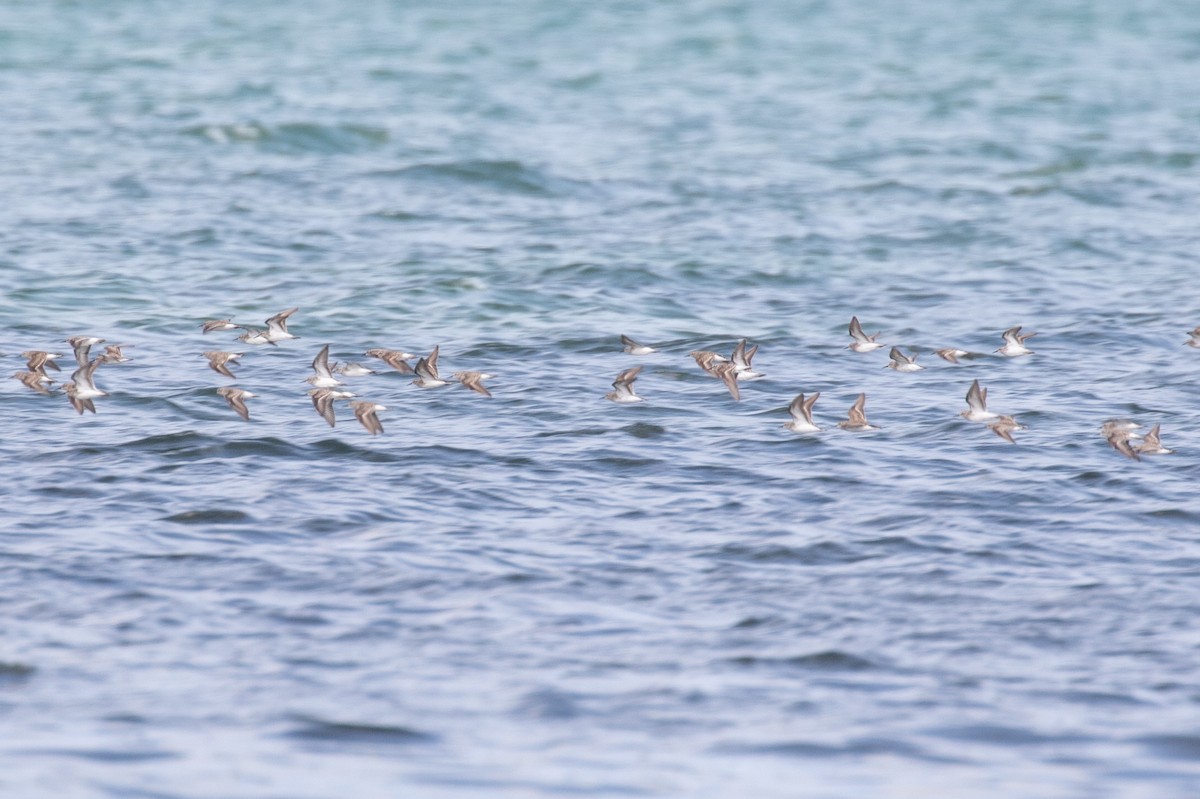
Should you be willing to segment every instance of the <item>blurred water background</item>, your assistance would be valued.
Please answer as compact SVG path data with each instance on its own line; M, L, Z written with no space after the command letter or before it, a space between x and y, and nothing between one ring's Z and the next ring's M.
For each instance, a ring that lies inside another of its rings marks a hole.
M674 2L670 3L130 2L0 4L0 459L0 794L13 797L830 797L1191 797L1200 795L1200 506L1196 497L1200 352L1180 346L1199 319L1200 18L1194 4L1161 2ZM389 406L374 439L344 409L330 430L304 396L309 361L327 341L336 360L360 360L370 346L442 351L442 369L494 372L492 400L455 387L422 392L396 372L353 380L352 391ZM133 363L101 367L95 417L8 380L26 349L60 349L78 332L129 345ZM229 315L250 325L292 305L294 341L246 350L236 384L256 393L247 424L226 407L200 351L241 347L230 332L201 336L200 321ZM762 346L739 404L686 356L693 349L728 350L743 336ZM1096 431L1112 415L1160 424L1173 456L1126 461ZM957 416L973 378L988 386L991 407L1029 425L1014 446ZM883 341L921 352L919 374L886 371L886 353L849 353L845 325L855 313ZM797 392L819 392L816 436L781 429ZM615 373L638 363L641 405L603 401ZM834 427L860 390L879 432L857 436ZM1038 331L1027 359L991 356L1010 325ZM954 367L931 353L952 344L986 355ZM661 348L641 360L620 352L621 332Z

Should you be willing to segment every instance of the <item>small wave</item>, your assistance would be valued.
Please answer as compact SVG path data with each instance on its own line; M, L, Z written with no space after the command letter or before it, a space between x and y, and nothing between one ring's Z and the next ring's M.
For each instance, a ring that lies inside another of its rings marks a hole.
M232 509L214 508L208 509L180 512L166 517L162 520L182 524L225 524L249 522L253 522L255 518L244 512Z
M183 756L177 752L160 750L126 751L103 749L88 749L47 748L15 750L22 754L72 758L105 763L131 763L177 759Z
M0 685L7 683L24 681L31 677L36 671L34 667L26 664L15 662L6 662L0 661Z
M622 429L635 438L648 439L661 437L667 433L667 429L659 425L648 423L635 423Z
M275 152L290 153L314 152L319 153L350 153L378 147L388 142L390 138L385 129L353 124L284 123L277 125L268 125L252 122L237 124L213 124L187 127L182 132L186 135L207 140L218 145L250 143Z
M850 563L869 559L878 556L871 554L862 554L838 543L825 541L803 547L793 547L782 545L752 546L743 544L728 544L713 552L706 553L708 557L727 558L760 562L790 562L805 565L819 565L835 563Z
M199 460L212 458L267 457L304 457L304 447L273 437L267 437L226 441L217 437L188 431L181 433L154 436L125 443L108 449L146 452L169 456L174 460ZM98 454L103 451L97 448L93 454Z
M588 455L590 461L596 464L601 464L612 467L617 470L641 468L658 466L663 462L659 459L653 458L638 458L622 456L606 456L593 459Z
M954 740L965 740L1002 746L1041 745L1049 743L1074 742L1091 739L1080 736L1051 736L1042 734L1030 729L990 724L969 725L945 727L932 732L938 736Z
M863 671L877 668L876 664L869 660L847 653L836 650L828 650L809 654L787 657L777 657L741 656L731 658L727 661L735 665L751 667L760 665L796 667L808 669L835 671Z
M962 762L957 760L936 756L915 745L892 739L871 737L850 740L842 744L834 744L803 741L791 741L754 744L729 744L718 747L719 751L741 754L775 755L818 758L841 757L857 758L875 755L890 755L934 762Z
M531 692L522 699L518 706L517 711L520 715L529 716L540 719L559 720L573 719L581 715L579 704L574 697L564 692L546 689Z
M386 463L400 460L397 456L365 447L360 447L335 438L328 438L310 445L310 449L314 452L323 455L328 455L352 458L368 462Z
M369 724L353 722L334 722L314 717L297 716L293 718L299 725L285 733L286 737L311 741L358 744L402 744L431 741L437 738L432 734L406 726Z
M474 189L481 188L542 198L557 198L595 192L595 186L587 182L558 177L516 161L467 160L450 162L414 165L393 170L374 172L373 176L445 185L459 185Z
M1143 745L1154 754L1160 757L1183 760L1191 762L1200 761L1200 736L1194 735L1153 735L1133 739Z

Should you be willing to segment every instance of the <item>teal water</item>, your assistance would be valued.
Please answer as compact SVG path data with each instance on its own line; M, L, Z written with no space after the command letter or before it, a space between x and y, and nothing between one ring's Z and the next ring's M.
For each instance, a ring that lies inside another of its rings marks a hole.
M129 345L132 363L100 367L95 417L4 379L0 433L5 513L0 532L0 794L22 797L658 796L665 797L1190 797L1200 789L1195 573L1200 567L1195 384L1200 352L1180 345L1200 320L1197 288L1200 20L1187 3L781 3L567 4L516 0L502 4L300 3L5 3L0 12L0 366L22 369L20 354L84 332ZM325 342L337 360L359 360L371 346L442 351L442 369L494 372L491 400L456 387L422 392L395 372L352 380L353 391L389 406L374 439L344 409L332 430L312 411L302 379ZM200 335L200 321L230 315L250 325L293 305L296 341L246 350L237 384L258 394L245 424L226 407L200 351L238 346L231 333ZM727 351L743 336L762 346L754 365L767 374L735 402L686 355L695 348ZM1096 433L1114 415L1160 424L1174 455L1129 462ZM1027 423L1016 447L957 417L974 378L989 388L990 405ZM884 369L886 354L845 351L851 315L929 368L911 375ZM817 436L789 434L784 407L797 392L819 391ZM861 390L879 432L858 437L834 427ZM993 358L1001 329L1038 330L1030 358ZM641 363L637 406L603 401L614 375ZM662 349L637 361L619 352L622 332ZM950 344L985 355L955 367L932 355Z

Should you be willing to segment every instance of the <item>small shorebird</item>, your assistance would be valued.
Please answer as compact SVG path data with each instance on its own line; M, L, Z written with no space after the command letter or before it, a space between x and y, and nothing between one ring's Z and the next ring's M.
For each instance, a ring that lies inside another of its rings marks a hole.
M275 341L270 338L268 331L245 327L246 332L238 336L237 339L247 344L254 345L269 344L276 347Z
M102 355L98 356L101 361L106 364L131 362L129 361L133 360L123 354L123 347L128 345L108 345Z
M917 355L906 355L897 347L893 346L889 353L890 362L884 368L890 368L900 372L914 372L926 368L915 363Z
M212 332L232 330L243 326L234 323L229 319L221 319L219 320L208 320L202 323L201 328L204 335Z
M605 398L611 401L619 403L630 403L643 401L643 399L634 392L633 385L643 368L642 365L623 370L612 383L613 391L606 393Z
M86 411L96 414L96 410L92 398L80 396L75 383L69 382L62 386L73 408L81 415Z
M620 340L624 346L623 351L631 355L640 356L651 354L657 352L657 349L639 343L626 335L622 334Z
M25 351L20 355L28 360L26 367L30 372L36 372L45 375L47 368L56 371L61 371L60 367L55 363L55 359L63 357L63 355L44 351Z
M884 344L876 342L875 340L879 334L878 332L872 335L866 335L863 330L857 316L853 316L848 328L849 334L854 340L847 348L851 349L856 352L862 353L871 352L884 346Z
M972 354L967 351L955 348L935 349L935 354L941 358L951 363L958 364L960 358L964 358Z
M1200 326L1188 332L1189 340L1183 343L1185 346L1189 346L1195 348L1200 348Z
M290 333L287 328L287 319L297 311L299 307L294 307L276 314L264 321L267 326L266 335L269 342L273 343L278 341L299 338Z
M759 345L746 349L747 339L741 339L735 348L730 359L735 368L736 375L738 380L746 381L760 379L766 375L754 371L751 364L753 358L759 349Z
M242 357L244 353L237 353L221 351L206 351L202 354L209 362L209 367L218 373L231 378L237 377L228 368L233 361Z
M76 335L67 339L66 342L72 345L78 366L85 366L89 361L90 346L105 342L105 339L97 337L84 335Z
M333 376L328 359L329 344L326 344L319 352L312 362L312 367L315 373L312 377L307 378L307 382L318 388L329 388L344 384Z
M1015 326L1005 331L1002 335L1005 345L994 351L1006 357L1015 357L1033 354L1033 351L1029 349L1025 346L1025 341L1037 335L1036 331L1033 333L1021 334L1021 326Z
M419 359L413 369L417 377L412 383L420 388L426 389L439 387L447 385L449 381L442 379L438 371L438 361L440 345L436 345L429 355Z
M1017 422L1012 416L1002 415L997 418L997 420L987 425L995 434L1011 443L1015 444L1016 442L1011 433L1015 430L1020 430L1027 429L1027 427Z
M412 374L414 370L406 361L418 357L414 354L399 350L383 349L372 349L363 353L369 357L373 357L382 360L394 369L403 374Z
M234 387L226 386L215 389L219 395L225 398L231 408L236 411L243 420L250 421L249 412L245 402L246 399L255 397L256 395L248 391Z
M42 394L49 394L48 385L52 384L54 381L43 373L35 371L18 371L11 376L15 379L17 379L28 388Z
M331 427L335 426L336 418L333 404L336 399L347 399L357 396L351 392L335 390L330 388L315 388L308 391L314 407L317 411L327 422Z
M359 377L374 374L376 374L376 371L357 363L348 363L343 365L335 367L333 371L348 377Z
M999 418L999 415L987 410L987 390L980 387L978 379L975 379L972 383L966 395L968 410L960 412L960 416L969 421L976 422Z
M383 432L382 424L375 414L379 411L387 410L386 406L369 401L354 401L350 403L355 416L365 429L373 435L379 434Z
M488 397L492 396L491 392L483 385L481 381L495 377L491 374L475 371L461 371L453 373L453 377L459 381L462 385L470 390Z
M718 353L711 351L704 351L692 351L689 354L703 370L710 374L714 374L714 366L719 363L729 362L728 359Z
M104 396L108 396L107 392L99 389L94 384L94 373L101 363L101 359L97 357L84 366L80 367L74 371L71 377L72 393L80 399L89 399Z
M870 425L867 421L865 413L865 406L866 396L864 392L860 394L850 409L846 420L838 422L838 427L846 430L858 432L881 429L876 426Z
M797 395L788 406L788 411L792 418L782 426L797 433L817 432L821 430L812 420L812 407L820 396L820 392L816 392L806 399L803 393Z
M1140 460L1140 456L1129 439L1138 437L1134 431L1143 426L1129 419L1114 419L1105 420L1100 429L1101 433L1115 450L1128 458L1135 460Z
M1160 425L1156 424L1143 438L1142 442L1137 448L1137 452L1141 455L1154 455L1171 454L1175 451L1162 446L1160 440Z

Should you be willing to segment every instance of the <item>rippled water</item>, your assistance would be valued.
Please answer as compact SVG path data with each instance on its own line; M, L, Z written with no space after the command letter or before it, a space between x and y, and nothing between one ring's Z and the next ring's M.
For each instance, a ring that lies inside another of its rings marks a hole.
M1196 383L1200 353L1180 346L1197 317L1200 20L1187 3L783 3L569 4L527 1L497 4L8 3L0 7L0 364L84 331L129 345L133 363L101 367L95 417L3 380L4 507L0 560L0 793L22 797L730 796L1189 797L1200 791L1200 719ZM359 360L367 347L442 348L442 368L493 371L492 400L455 388L421 392L395 372L352 381L354 391L389 406L373 439L347 414L330 430L304 396L309 360L328 341L337 360ZM252 324L295 304L294 341L246 352L237 384L258 393L245 424L225 406L200 351L236 345L231 334L199 335L200 320L227 315ZM728 350L743 336L762 348L738 404L686 356L694 348ZM1095 432L1112 415L1160 424L1173 456L1128 462ZM1028 424L1015 447L957 416L973 378L988 386L991 406ZM896 374L882 355L847 352L846 322L855 314L884 341L920 351L925 372ZM1005 327L1036 329L1033 357L944 364L931 351L951 345L990 354ZM782 430L788 400L818 390L818 436ZM603 401L615 373L639 362L641 405ZM879 432L857 436L834 428L860 390ZM620 352L620 332L658 345L662 352L636 361Z

